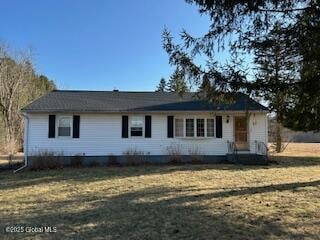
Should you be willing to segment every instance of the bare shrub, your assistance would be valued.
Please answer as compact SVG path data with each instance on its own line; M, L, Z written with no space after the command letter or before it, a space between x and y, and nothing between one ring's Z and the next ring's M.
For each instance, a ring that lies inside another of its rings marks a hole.
M202 159L200 150L198 146L199 145L194 145L193 147L189 149L189 154L191 157L191 163L196 164L202 163L203 159Z
M9 154L8 157L8 162L10 166L13 164L14 156L14 154Z
M144 153L143 151L139 151L135 149L129 149L125 151L124 150L123 154L125 157L126 161L126 165L134 166L136 165L140 165L144 163Z
M111 155L108 156L108 161L107 165L112 166L119 166L120 164L120 163L117 158L117 156Z
M181 146L178 144L172 144L168 147L167 148L167 152L169 156L169 163L178 164L176 163L181 163L182 161L182 155Z
M55 169L62 169L63 167L63 155L60 155L64 153L60 153L55 156L54 152L46 150L42 151L39 151L36 155L32 157L31 165L30 166L30 170L36 170Z
M16 141L17 140L11 139L10 142L5 143L3 150L5 154L6 153L10 155L14 155L12 154L17 153L19 146Z
M2 143L0 139L0 154L5 154L5 145L3 142ZM1 137L0 136L0 138L1 138Z
M76 155L71 157L71 161L70 165L73 167L80 167L84 165L84 158L82 154L76 154Z

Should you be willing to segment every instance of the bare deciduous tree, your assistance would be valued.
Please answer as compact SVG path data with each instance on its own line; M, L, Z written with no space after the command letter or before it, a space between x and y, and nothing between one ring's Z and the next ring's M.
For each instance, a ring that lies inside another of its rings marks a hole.
M2 112L5 130L5 141L8 152L12 153L16 150L19 140L21 136L22 123L21 119L22 117L20 112L21 104L20 98L25 95L26 87L29 81L31 80L33 71L30 55L25 53L14 54L10 53L9 48L1 44L0 49L0 111Z

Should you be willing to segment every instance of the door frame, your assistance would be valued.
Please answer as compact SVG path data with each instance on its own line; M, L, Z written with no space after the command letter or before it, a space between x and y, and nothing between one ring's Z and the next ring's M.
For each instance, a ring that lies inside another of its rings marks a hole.
M233 133L234 142L236 146L238 151L248 151L250 150L249 137L249 117L251 116L243 115L237 115L239 116L234 116ZM237 119L241 119L245 118L246 120L246 142L236 142L236 123Z

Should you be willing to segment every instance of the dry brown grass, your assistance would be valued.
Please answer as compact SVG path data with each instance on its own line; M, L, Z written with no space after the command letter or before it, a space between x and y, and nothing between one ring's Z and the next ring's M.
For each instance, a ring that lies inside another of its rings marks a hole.
M284 151L280 153L276 153L272 152L272 155L278 156L297 157L320 157L320 143L289 143ZM269 149L270 147L272 151L272 144L269 144Z
M194 239L320 239L320 159L310 158L303 161L293 161L267 166L202 165L114 167L85 168L30 172L14 175L10 172L0 173L0 239L11 238L66 239ZM4 226L20 225L39 226L49 225L57 227L58 232L54 234L4 234Z

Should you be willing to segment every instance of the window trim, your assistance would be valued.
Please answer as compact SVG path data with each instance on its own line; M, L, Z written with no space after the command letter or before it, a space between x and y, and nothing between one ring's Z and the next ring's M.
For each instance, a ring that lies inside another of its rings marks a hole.
M209 138L216 138L215 129L216 131L216 121L214 117L210 117L212 118L206 118L205 122L206 128L206 136ZM208 127L208 121L209 119L213 120L213 136L208 136L208 131L207 133Z
M131 115L130 117L129 115L128 124L128 130L129 132L128 137L133 138L144 138L145 134L145 116L143 115ZM142 119L142 135L140 136L132 136L131 133L131 129L132 125L131 122L133 117L141 117Z
M198 138L203 138L207 136L206 133L205 128L206 130L206 123L205 125L206 119L204 118L196 118L195 121L195 129L196 127L195 136ZM198 120L203 120L203 136L198 136Z
M72 138L73 132L73 116L65 115L61 115L56 117L57 118L56 125L56 137L59 138ZM68 136L59 136L59 127L60 119L62 119L63 118L68 118L70 121L70 135Z
M213 136L208 136L207 133L207 120L209 119L213 119L215 125L215 118L213 117L204 117L200 116L190 117L182 116L184 117L174 117L174 138L181 139L209 139L216 138L215 133L215 131ZM194 127L194 136L186 136L186 119L193 119ZM204 121L204 136L197 137L197 119L203 119ZM183 121L183 136L176 136L176 124L175 120L178 119L182 119ZM214 124L214 128L215 130L215 126Z
M185 120L186 119L182 118L176 117L178 118L174 118L174 138L184 138L185 136ZM176 136L176 120L182 120L182 136Z
M195 119L197 118L186 117L185 120L185 138L195 138L197 137L196 130L197 132L196 125L196 121ZM187 120L193 120L193 136L187 136L186 131L187 133Z

